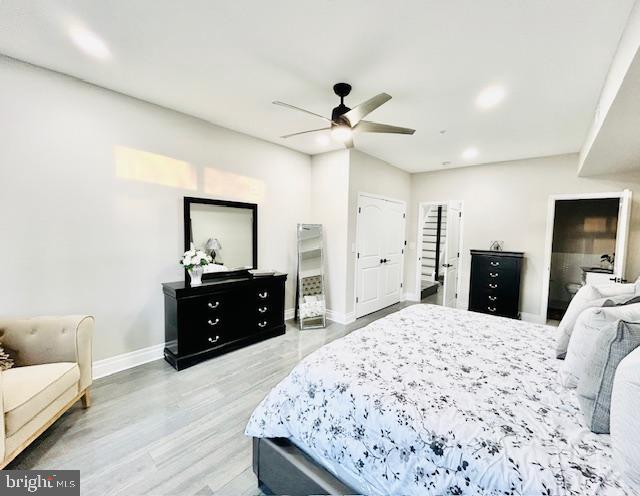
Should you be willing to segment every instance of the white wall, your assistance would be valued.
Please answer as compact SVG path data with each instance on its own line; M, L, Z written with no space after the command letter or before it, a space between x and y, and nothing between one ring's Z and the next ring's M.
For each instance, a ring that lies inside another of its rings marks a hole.
M162 282L182 279L183 274L177 262L183 250L182 196L189 195L255 202L259 204L259 266L288 272L286 308L293 308L296 264L296 224L310 218L310 160L309 156L69 78L0 57L0 276L0 315L24 315L86 313L96 315L95 360L164 342Z
M624 31L619 42L617 49L611 64L600 95L598 105L596 106L594 118L580 153L578 167L581 172L602 127L604 122L621 87L633 61L640 47L640 2L636 2L630 14Z
M355 316L355 281L356 249L357 205L359 193L369 193L393 199L405 201L409 209L411 190L411 174L393 166L382 160L352 148L350 152L349 187L348 222L347 255L348 259L346 285L346 311L348 316ZM407 256L405 256L405 289L407 269L406 264Z
M312 156L311 161L311 218L309 222L323 224L325 251L325 275L326 303L329 318L341 322L346 321L346 283L347 261L346 247L347 243L347 214L349 189L349 154L346 149Z
M412 228L408 235L411 242L416 241L418 203L427 201L458 200L464 201L464 235L462 255L462 287L459 293L461 300L466 303L468 299L470 258L469 249L488 249L491 240L505 240L505 250L525 252L521 299L521 311L529 314L540 315L541 298L548 199L550 195L567 193L620 191L628 187L634 192L627 266L627 279L636 279L640 273L640 177L626 176L618 178L577 178L578 154L565 155L507 162L417 174L412 175L411 206L409 224ZM414 248L406 259L411 276L405 279L414 288L417 256Z

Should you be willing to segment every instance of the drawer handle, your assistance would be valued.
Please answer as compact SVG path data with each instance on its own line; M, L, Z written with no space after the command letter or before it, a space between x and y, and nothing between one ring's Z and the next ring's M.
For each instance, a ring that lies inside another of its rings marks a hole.
M208 320L208 324L211 326L213 326L217 325L220 321L219 317L214 320L216 321Z
M491 296L489 295L488 297L490 301L496 301L497 299L497 297L495 296Z
M263 328L267 325L267 321L262 321L264 322L259 322L258 325L259 327Z
M489 273L490 277L495 278L499 276L499 275L500 274L491 272Z
M487 309L491 312L496 312L496 308L494 307L487 307Z
M210 343L216 343L219 339L221 337L217 336L216 336L214 340L212 337L209 337L208 340Z
M258 308L258 311L261 313L265 313L268 309L269 308L265 306L263 307Z
M491 289L495 289L499 286L496 284L491 284L490 282L489 286Z
M266 299L268 297L268 293L269 292L265 291L262 293L258 293L258 296L262 299Z
M490 264L491 266L496 267L500 265L500 262L496 261L491 261Z
M208 305L209 308L214 309L218 307L219 305L219 301L217 301L214 303L209 302Z

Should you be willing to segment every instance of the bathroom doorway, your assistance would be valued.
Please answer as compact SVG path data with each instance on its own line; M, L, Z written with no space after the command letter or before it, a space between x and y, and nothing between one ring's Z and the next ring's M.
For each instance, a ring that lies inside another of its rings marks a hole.
M561 320L572 298L584 284L604 284L624 280L624 262L629 219L630 193L625 192L609 195L599 195L595 197L582 197L552 198L553 210L551 240L548 250L548 288L546 292L546 320Z

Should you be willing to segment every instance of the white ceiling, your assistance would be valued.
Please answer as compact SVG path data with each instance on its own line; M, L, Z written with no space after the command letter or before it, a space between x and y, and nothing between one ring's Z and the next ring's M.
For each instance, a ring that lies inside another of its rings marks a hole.
M324 126L322 120L272 105L278 99L328 116L338 101L331 88L336 81L350 82L354 88L346 102L350 107L384 90L394 98L369 116L370 120L416 128L415 136L369 134L355 136L356 147L409 171L440 169L443 161L451 161L450 167L579 151L591 123L601 88L634 0L403 0L268 0L127 0L0 0L0 53L52 69L249 134L311 154L338 147L335 143L321 146L315 135L280 140L279 135ZM71 42L67 32L72 25L81 25L99 35L111 50L111 58L101 61L85 55ZM478 93L489 84L504 84L508 95L497 108L479 111L473 103ZM472 145L480 151L474 162L464 162L460 153Z

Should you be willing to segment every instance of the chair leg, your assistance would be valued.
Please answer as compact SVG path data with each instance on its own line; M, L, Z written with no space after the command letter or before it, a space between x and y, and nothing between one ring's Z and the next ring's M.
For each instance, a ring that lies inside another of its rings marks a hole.
M91 405L91 398L90 389L88 388L83 392L85 393L81 396L81 400L83 408L89 408Z

